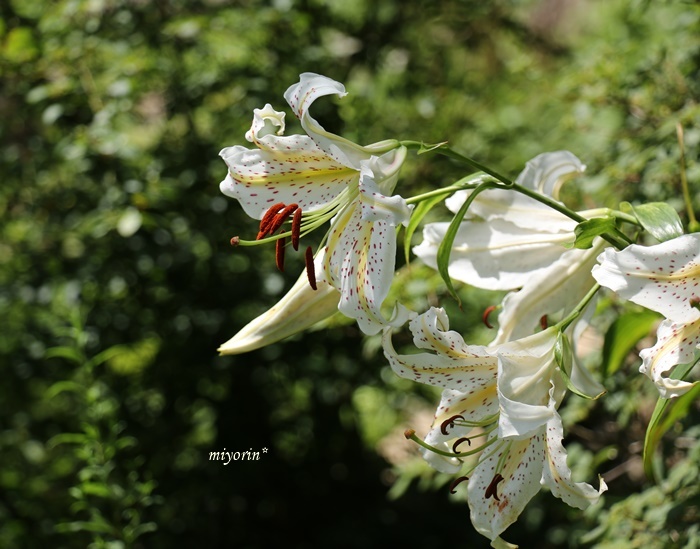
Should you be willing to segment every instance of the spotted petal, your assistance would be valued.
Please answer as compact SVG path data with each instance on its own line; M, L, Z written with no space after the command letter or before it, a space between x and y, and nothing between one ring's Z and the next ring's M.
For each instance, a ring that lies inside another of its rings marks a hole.
M562 500L570 506L583 509L597 502L602 492L607 491L607 486L601 477L600 480L600 488L597 490L587 483L573 481L571 477L571 471L567 464L567 453L562 443L563 437L563 430L561 419L557 414L551 418L546 427L546 449L547 463L543 470L542 484L548 487L554 495Z
M267 149L249 149L239 146L227 147L220 152L229 169L229 173L219 187L223 193L238 200L249 216L259 220L274 203L297 204L305 211L315 210L328 204L350 185L357 182L360 173L339 163L319 149L308 136L295 135L286 137L267 135L263 140Z
M700 348L700 319L693 322L682 324L675 323L667 319L660 324L657 333L657 342L653 347L642 350L639 354L643 361L639 371L648 376L656 385L662 397L667 398L680 396L697 384L665 377L664 374L677 365L689 363L694 360Z
M545 430L543 426L536 434L523 440L505 441L498 441L485 451L478 465L470 476L468 487L468 500L471 512L471 520L476 530L491 540L497 539L503 531L516 521L528 502L539 492L545 458ZM497 482L496 474L500 474L504 480ZM496 437L495 432L490 438ZM501 467L497 470L499 462Z
M497 367L497 360L495 355L482 346L466 344L459 333L449 330L448 317L442 308L431 307L428 311L412 320L409 325L416 345L420 348L431 350L436 352L405 355L398 355L392 345L390 331L385 330L383 341L385 355L396 374L402 377L423 383L472 394L493 385L494 390Z
M303 128L322 150L341 164L359 170L361 161L367 160L372 154L376 155L398 147L398 142L394 140L389 140L365 147L360 146L348 140L326 131L309 113L310 106L317 98L329 95L336 95L342 97L348 94L342 84L324 76L313 73L302 73L300 77L300 81L287 89L284 96L290 106L301 122Z
M328 281L342 293L339 308L344 315L356 319L361 330L368 334L377 334L387 322L380 310L381 305L388 294L394 274L396 247L396 225L407 222L411 211L401 197L385 197L379 192L370 163L363 162L361 167L360 198L351 203L332 220L324 268Z
M700 302L700 232L681 236L657 245L649 246L632 245L620 251L606 250L599 258L600 265L593 269L593 276L602 285L614 291L621 297L660 313L670 320L680 323L694 322L700 318L700 311L692 304Z

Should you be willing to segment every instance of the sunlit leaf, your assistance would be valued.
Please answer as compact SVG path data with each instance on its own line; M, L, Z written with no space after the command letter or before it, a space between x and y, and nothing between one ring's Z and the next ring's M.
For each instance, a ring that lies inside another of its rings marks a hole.
M604 377L614 374L622 365L626 357L639 340L649 334L655 322L661 318L659 314L646 309L638 312L627 312L620 315L609 327L606 334L603 348L602 371Z
M438 195L421 202L416 206L411 215L411 217L404 236L404 250L406 263L409 263L410 250L411 246L411 240L414 233L427 213L437 204L445 199L445 195Z
M646 231L647 231L658 240L662 242L676 238L684 234L682 223L678 214L671 206L663 202L653 202L635 206L624 202L626 207L630 208Z
M615 231L615 221L613 218L606 217L602 218L593 218L580 223L575 227L574 232L576 236L574 244L574 248L584 249L592 248L593 241L596 237L606 233L611 233Z
M688 414L690 407L700 394L700 385L696 385L682 396L673 399L659 398L647 428L644 444L643 456L644 472L649 479L658 481L661 475L654 463L655 453L663 436L676 422L681 420ZM700 361L679 365L669 377L673 379L685 379L690 372Z

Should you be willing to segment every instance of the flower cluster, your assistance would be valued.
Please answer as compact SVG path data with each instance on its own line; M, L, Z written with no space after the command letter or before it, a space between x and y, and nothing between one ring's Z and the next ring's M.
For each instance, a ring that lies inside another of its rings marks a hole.
M543 485L568 505L583 509L597 501L607 486L601 477L598 488L572 479L563 442L564 432L559 410L568 393L595 400L607 391L577 357L578 340L594 312L597 293L602 285L620 296L664 315L654 347L641 351L641 371L654 381L662 397L680 396L694 384L664 375L677 365L692 363L700 348L700 235L657 228L659 224L677 225L668 208L572 211L558 200L562 183L583 173L586 167L569 151L546 152L532 159L514 182L439 144L421 150L444 152L484 171L445 189L406 199L393 194L408 150L417 143L389 140L362 147L325 130L308 111L315 100L326 95L345 96L344 86L324 76L306 73L283 94L306 134L285 136L285 115L268 105L256 110L246 139L256 147L229 146L220 152L228 168L221 192L238 200L247 214L261 222L255 240L232 239L232 245L276 244L276 266L283 271L285 252L314 230L327 227L318 251L305 247L306 270L279 303L246 326L218 350L223 354L242 353L267 345L306 328L337 311L355 320L364 334L381 334L384 354L396 375L443 389L432 426L422 441L410 429L406 435L417 442L426 461L438 471L457 475L453 489L464 481L473 526L496 546L507 545L500 537ZM412 250L420 260L441 272L449 290L455 280L483 289L507 291L498 316L498 333L488 346L467 344L459 333L450 330L446 311L433 307L419 315L397 303L391 316L383 307L395 274L397 230L401 225L415 229L425 212L412 224L413 205L428 199L431 208L439 195L454 215L452 221L424 225L422 243ZM393 336L407 321L417 352L402 355L394 348ZM659 245L643 246L632 243L642 230L672 235ZM623 232L623 222L634 230Z

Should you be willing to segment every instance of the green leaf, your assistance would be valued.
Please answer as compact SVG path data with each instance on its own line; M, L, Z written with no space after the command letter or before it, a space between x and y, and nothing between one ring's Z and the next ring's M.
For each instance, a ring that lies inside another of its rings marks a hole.
M662 242L676 238L684 234L682 223L678 214L672 207L665 203L661 202L653 202L635 206L628 203L622 203L621 208L625 209L630 208L640 223L653 237Z
M404 236L404 248L406 263L410 262L409 258L410 254L411 242L412 237L415 231L418 227L425 216L433 207L444 199L446 195L438 195L421 202L414 208Z
M44 355L44 358L63 358L81 365L85 361L85 357L78 349L67 346L58 346L47 349Z
M622 365L626 357L639 340L646 336L651 330L656 321L661 318L659 314L649 310L644 310L637 312L627 312L620 315L611 325L606 334L603 349L602 368L603 376L607 377L615 373Z
M661 475L654 463L655 452L664 434L678 421L682 419L688 414L690 407L700 394L700 383L679 397L671 399L659 397L647 429L644 443L643 460L645 474L651 480L658 481ZM690 372L700 361L677 366L668 378L684 380Z
M445 141L440 143L434 144L429 144L421 143L420 148L417 153L418 155L427 153L440 148L444 147L449 142Z
M462 222L471 204L481 192L488 189L502 187L496 182L492 181L488 181L481 184L471 192L450 223L443 240L438 249L437 258L438 271L443 279L450 294L457 302L461 309L461 301L454 288L449 273L449 260L451 253L454 240Z
M616 228L615 219L608 217L594 218L581 222L574 229L575 237L574 247L580 249L587 249L592 247L593 240L598 236L607 233L614 233Z

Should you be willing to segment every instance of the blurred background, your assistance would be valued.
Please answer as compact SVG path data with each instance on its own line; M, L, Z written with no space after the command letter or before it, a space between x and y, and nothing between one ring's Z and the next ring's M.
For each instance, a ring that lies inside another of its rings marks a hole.
M684 126L688 176L698 205L700 121L700 8L696 2L663 0L377 0L155 0L11 0L0 4L0 353L4 374L0 389L0 547L295 547L487 547L487 540L473 531L466 502L448 496L449 477L433 474L401 434L408 425L425 434L439 394L395 377L383 359L378 338L363 338L355 325L334 317L323 328L242 356L218 357L215 348L284 294L303 269L303 260L289 255L285 275L275 271L272 247L231 249L230 237L252 238L258 225L218 189L227 171L218 150L244 141L254 110L268 103L288 113L288 134L300 131L281 95L304 71L318 72L346 84L347 98L318 100L312 113L326 128L363 145L389 138L450 142L453 148L505 174L516 176L529 158L548 150L569 149L587 165L587 176L564 190L573 207L617 206L620 201L662 200L682 211L677 123ZM595 404L571 398L563 409L570 459L577 479L592 482L603 473L611 488L599 505L581 514L546 493L539 494L504 538L541 547L700 547L698 406L664 438L659 458L666 475L658 485L646 480L640 466L641 441L657 395L637 373L639 360L633 353L605 378L611 394ZM448 299L436 275L416 262L398 274L397 296L419 311L434 303L448 307L455 327L477 343L490 340L480 313L500 297L462 288L463 313ZM397 192L405 196L447 185L467 172L447 158L412 155L404 168ZM260 452L258 460L210 461L210 451ZM589 359L595 371L602 345L601 331L592 333ZM395 339L398 348L411 342L406 334Z

